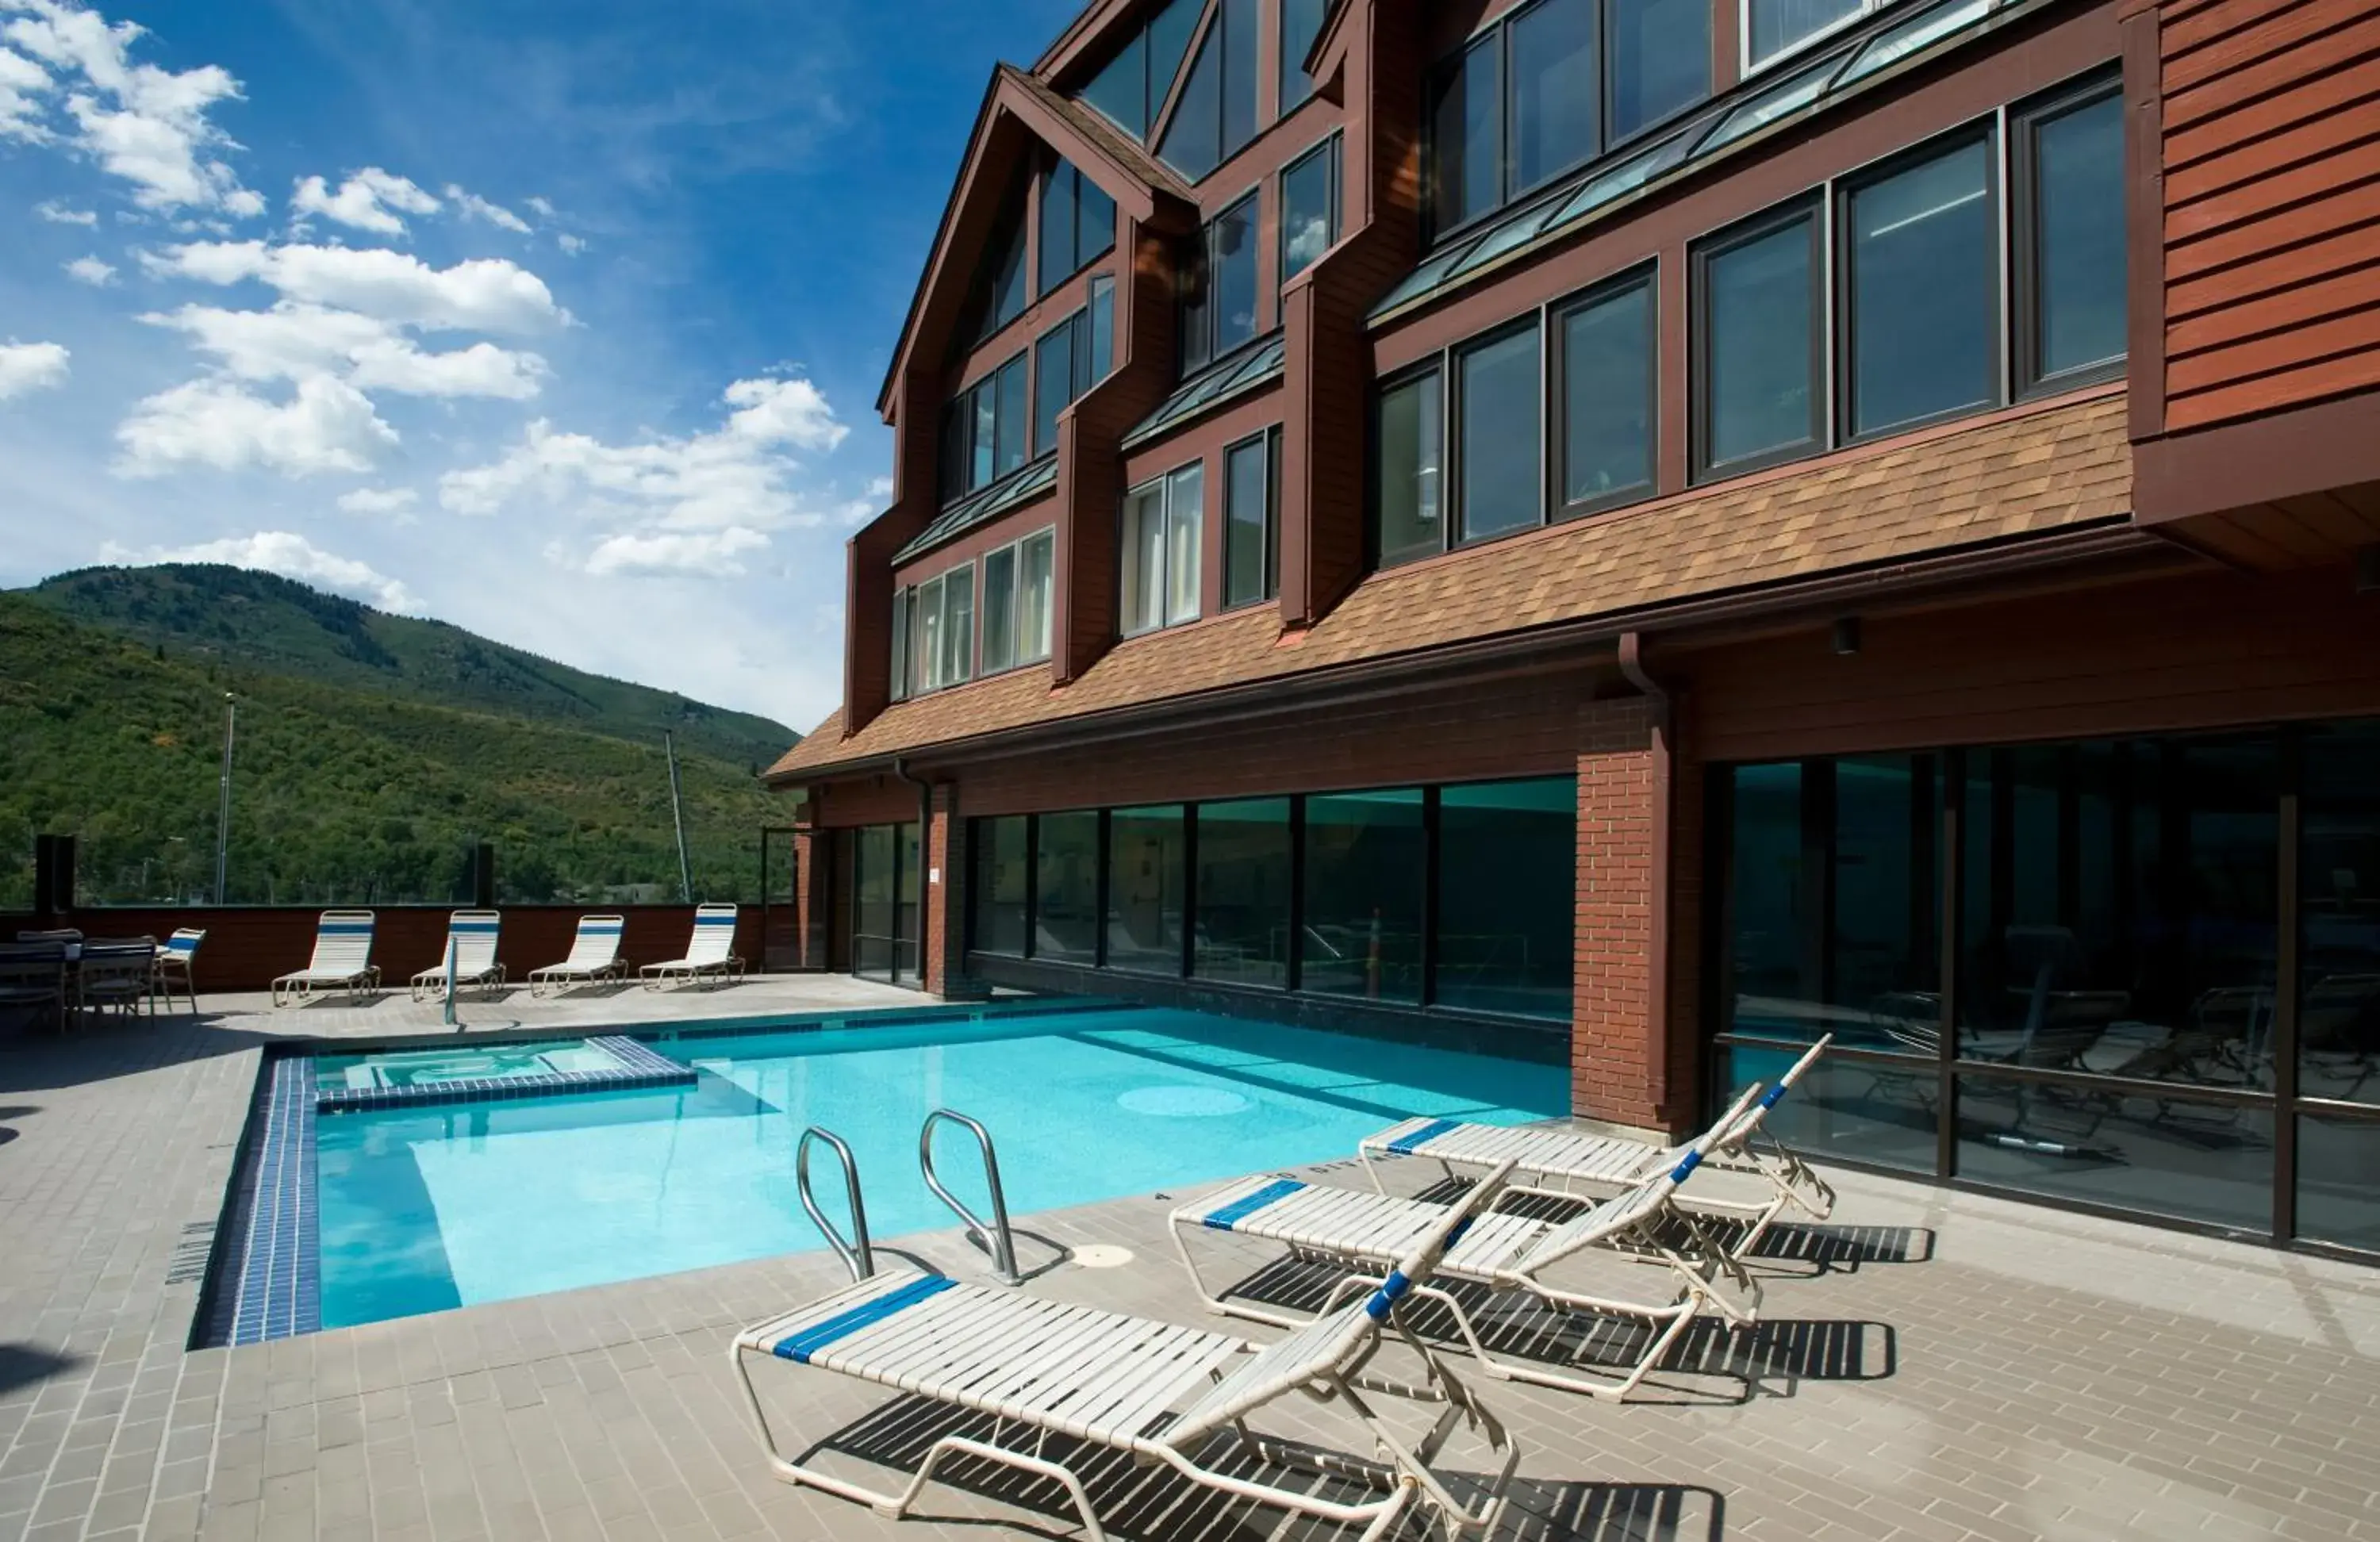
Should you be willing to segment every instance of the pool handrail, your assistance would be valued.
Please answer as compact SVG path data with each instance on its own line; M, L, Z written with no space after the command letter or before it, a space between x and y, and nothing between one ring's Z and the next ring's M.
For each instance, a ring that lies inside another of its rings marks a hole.
M869 1232L855 1159L847 1143L829 1130L814 1125L804 1129L796 1147L796 1172L798 1197L802 1206L856 1282L872 1277L875 1272ZM809 1173L810 1148L814 1139L825 1142L835 1154L843 1169L853 1231L853 1237L847 1242L822 1211L813 1194Z
M919 1147L921 1172L929 1190L955 1213L966 1226L972 1239L992 1255L994 1275L1002 1284L1016 1285L1023 1281L1016 1266L1014 1245L992 1140L986 1127L971 1117L946 1108L938 1108L929 1114L921 1126ZM983 1159L992 1214L989 1225L941 1183L933 1163L932 1142L936 1124L942 1120L954 1123L974 1133Z

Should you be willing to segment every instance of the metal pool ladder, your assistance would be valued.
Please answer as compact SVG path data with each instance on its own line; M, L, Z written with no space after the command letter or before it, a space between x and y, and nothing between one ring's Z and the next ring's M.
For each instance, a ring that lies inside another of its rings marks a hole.
M937 1109L929 1114L920 1129L919 1158L923 1177L930 1191L953 1211L967 1227L970 1240L992 1254L994 1276L1003 1284L1017 1285L1023 1280L1016 1268L1014 1246L991 1135L978 1120L948 1109ZM973 1133L981 1154L993 1217L988 1225L940 1181L933 1161L933 1137L937 1123L952 1122ZM857 1191L854 1189L855 1214Z
M822 1127L811 1126L804 1130L797 1144L796 1169L798 1194L802 1206L856 1282L873 1276L874 1267L868 1228L854 1156L844 1140ZM814 1140L822 1141L833 1151L843 1170L854 1236L847 1241L823 1213L813 1194L809 1172L810 1150Z

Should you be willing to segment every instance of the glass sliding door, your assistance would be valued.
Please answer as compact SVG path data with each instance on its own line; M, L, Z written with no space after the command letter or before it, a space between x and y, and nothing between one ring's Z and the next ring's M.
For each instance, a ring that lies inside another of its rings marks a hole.
M1293 889L1293 802L1287 796L1199 805L1196 808L1196 921L1194 971L1201 978L1277 988L1288 985Z
M1106 926L1107 964L1111 967L1180 976L1184 967L1184 922L1186 851L1184 811L1180 804L1114 810L1110 815Z
M2380 1252L2380 722L2312 730L2303 741L2298 891L2299 968L2296 993L2296 1231L2309 1240Z
M1577 793L1575 776L1452 786L1440 792L1434 1001L1448 1006L1567 1021L1571 1014L1574 931Z
M1424 793L1420 788L1309 796L1305 801L1305 911L1299 937L1300 975L1304 989L1392 1002L1417 1002L1422 999L1423 962L1422 936L1427 860Z
M851 844L851 966L853 974L891 983L914 984L919 979L919 825L912 823L862 827L854 832Z

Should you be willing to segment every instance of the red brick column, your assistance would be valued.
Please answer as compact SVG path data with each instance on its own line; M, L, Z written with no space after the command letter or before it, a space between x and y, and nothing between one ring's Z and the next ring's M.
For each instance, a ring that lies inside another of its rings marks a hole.
M1572 1110L1580 1117L1642 1128L1665 1128L1667 1032L1653 1032L1655 942L1653 861L1660 791L1659 754L1651 706L1640 698L1591 703L1581 711L1577 784L1578 809Z
M965 927L970 858L956 785L943 782L933 786L931 820L926 834L928 868L933 876L926 893L923 918L923 984L929 992L939 997L966 999L981 994L983 989L967 976L965 965Z

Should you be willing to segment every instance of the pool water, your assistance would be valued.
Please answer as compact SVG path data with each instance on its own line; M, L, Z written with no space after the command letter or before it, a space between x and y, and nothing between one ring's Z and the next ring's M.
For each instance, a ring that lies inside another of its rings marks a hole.
M325 1091L427 1087L461 1080L530 1078L560 1073L610 1072L621 1069L620 1062L601 1048L582 1042L572 1043L385 1052L357 1056L322 1057L315 1063L317 1087Z
M955 1223L918 1176L917 1134L929 1111L945 1106L979 1119L994 1136L1011 1216L1135 1194L1185 1191L1255 1171L1352 1156L1361 1137L1415 1113L1514 1123L1567 1111L1566 1068L1169 1010L1121 1009L656 1042L700 1072L696 1087L325 1115L316 1128L322 1325L327 1328L823 1247L797 1198L794 1149L805 1125L824 1125L854 1149L876 1239ZM964 1131L941 1128L937 1168L953 1191L988 1214L978 1161ZM840 1222L844 1210L839 1171L825 1150L813 1153L813 1184L823 1208Z

